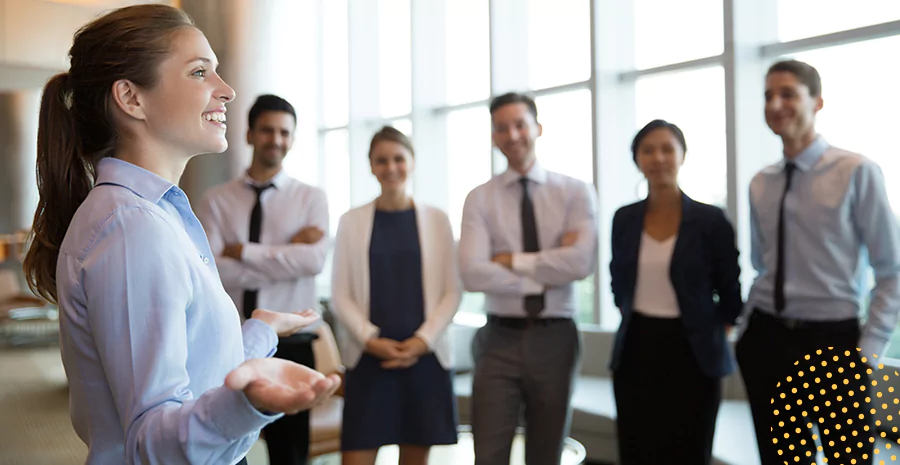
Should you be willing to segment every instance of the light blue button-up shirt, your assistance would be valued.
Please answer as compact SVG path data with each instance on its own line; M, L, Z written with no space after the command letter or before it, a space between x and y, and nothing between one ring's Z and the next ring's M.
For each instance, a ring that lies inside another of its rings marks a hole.
M830 146L820 135L793 160L797 167L785 200L785 306L783 317L819 321L859 318L868 263L873 268L876 284L871 293L868 314L859 345L864 354L881 356L896 325L900 308L900 230L886 195L884 178L878 165L863 156ZM779 204L786 183L785 160L764 169L753 178L750 188L752 263L758 274L750 290L748 309L757 308L774 314L774 285L777 256L777 236Z
M256 441L260 428L279 417L264 415L251 406L245 395L222 386L227 373L249 358L271 356L278 342L273 328L255 319L245 323L242 330L237 310L223 288L205 234L181 189L151 172L115 158L105 158L98 165L96 186L75 214L60 249L57 271L62 358L70 387L70 411L75 431L90 448L86 464L233 464L239 461Z

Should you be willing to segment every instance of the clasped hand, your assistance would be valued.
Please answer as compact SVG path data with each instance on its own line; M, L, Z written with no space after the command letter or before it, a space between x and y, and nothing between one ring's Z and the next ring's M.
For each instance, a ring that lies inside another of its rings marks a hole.
M418 359L429 351L428 347L424 340L416 335L401 342L392 339L384 338L372 338L366 344L366 351L372 355L382 360L381 364L382 368L389 369L401 369L410 367L417 363Z

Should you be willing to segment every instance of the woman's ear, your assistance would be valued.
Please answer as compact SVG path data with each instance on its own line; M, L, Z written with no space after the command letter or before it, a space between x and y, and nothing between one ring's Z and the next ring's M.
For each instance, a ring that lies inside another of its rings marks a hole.
M146 115L141 100L141 89L135 84L129 80L125 79L121 79L112 83L112 98L117 108L130 117L140 120L146 120Z

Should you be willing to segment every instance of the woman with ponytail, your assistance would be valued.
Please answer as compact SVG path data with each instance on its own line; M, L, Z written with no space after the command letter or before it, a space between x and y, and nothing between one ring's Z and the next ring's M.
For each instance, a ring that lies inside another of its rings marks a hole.
M189 159L196 154L225 151L225 106L235 94L216 72L216 58L205 37L181 10L153 3L116 10L84 26L75 35L70 54L70 70L51 79L45 87L40 110L37 169L40 200L33 224L33 237L25 259L25 271L32 290L59 306L61 352L70 388L70 412L76 432L89 447L86 464L240 464L263 426L282 416L310 408L333 392L340 381L293 363L271 358L279 336L286 336L311 323L314 314L281 314L258 309L242 328L237 311L222 286L206 237L183 191L176 185Z

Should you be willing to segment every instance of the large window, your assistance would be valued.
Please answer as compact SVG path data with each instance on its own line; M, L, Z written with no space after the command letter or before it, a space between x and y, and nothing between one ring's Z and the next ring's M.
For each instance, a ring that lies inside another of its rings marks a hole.
M722 54L723 48L723 2L719 0L635 0L633 4L634 12L634 61L636 69L644 69Z
M806 38L900 19L900 2L893 0L858 0L853 2L842 0L778 0L778 37L780 41L787 41Z
M411 11L410 0L379 0L378 19L378 42L379 58L378 63L379 71L378 75L380 88L379 100L382 117L393 117L408 114L411 110L411 25L410 21Z
M323 110L322 115L323 125L327 127L338 127L347 125L349 118L349 66L348 21L347 0L329 0L323 3L323 18L321 30L322 44L322 83L323 95L321 105Z
M727 171L724 90L724 76L721 66L703 69L661 74L639 79L635 87L636 128L640 128L654 119L664 119L679 126L685 134L688 149L679 178L680 185L687 194L696 200L721 206L726 206L727 186ZM641 196L646 193L646 186L641 185L636 192Z
M348 131L343 129L326 132L323 138L324 142L323 152L325 156L325 182L324 189L328 199L330 223L330 232L332 236L336 234L339 220L341 215L351 208L351 187L347 183L350 171L350 159L348 137Z
M591 93L588 88L574 91L543 96L535 99L538 110L539 121L543 127L543 134L537 141L536 149L542 165L548 169L577 178L589 183L593 183L593 152L592 145L593 123L591 111Z
M446 91L444 100L449 106L486 99L490 94L489 0L453 0L446 2L446 17L445 21L446 33Z
M448 214L456 238L458 239L463 207L466 197L471 190L489 180L491 176L491 134L490 117L487 108L481 107L452 111L446 115L447 151L447 172L449 191L448 199L449 203Z
M528 65L529 87L533 89L545 88L588 80L591 74L590 45L590 0L526 0L528 28Z

